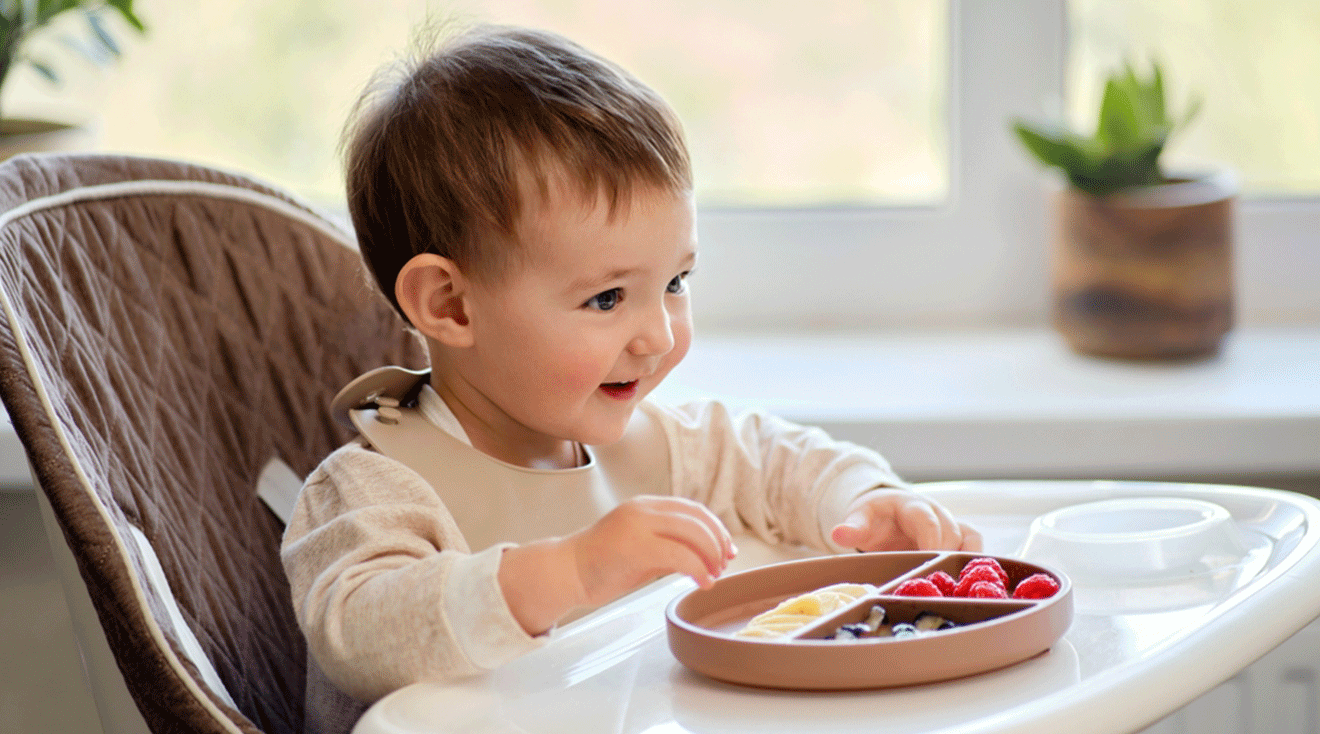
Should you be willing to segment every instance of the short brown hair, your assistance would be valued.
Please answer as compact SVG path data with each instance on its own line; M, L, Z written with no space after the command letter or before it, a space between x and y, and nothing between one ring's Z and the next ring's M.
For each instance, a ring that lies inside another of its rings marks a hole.
M612 211L639 183L683 192L691 189L690 165L679 121L664 101L651 89L614 64L551 32L500 26L480 26L454 36L385 77L378 76L361 97L344 133L348 205L362 255L382 293L401 314L393 288L399 271L415 255L430 252L452 259L470 277L492 279L503 273L516 253L515 231L521 209L518 178L530 174L544 195L551 169L559 171L585 195L603 193Z

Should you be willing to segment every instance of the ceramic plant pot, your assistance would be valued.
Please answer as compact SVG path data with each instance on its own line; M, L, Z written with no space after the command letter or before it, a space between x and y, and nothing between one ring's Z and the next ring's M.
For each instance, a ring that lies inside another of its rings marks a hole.
M1084 354L1127 359L1192 359L1215 354L1233 321L1232 211L1237 189L1231 175L1217 174L1095 197L1069 187L1058 194L1053 260L1053 316L1055 325L1072 349Z

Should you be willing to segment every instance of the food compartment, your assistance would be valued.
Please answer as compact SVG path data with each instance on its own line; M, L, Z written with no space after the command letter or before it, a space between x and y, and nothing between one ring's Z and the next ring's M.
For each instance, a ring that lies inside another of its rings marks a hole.
M880 594L898 594L905 595L922 593L917 591L907 592L901 588L906 581L917 579L932 580L933 576L942 572L948 578L935 582L944 598L975 598L970 589L976 578L961 586L964 571L968 565L986 565L985 559L992 559L997 568L1005 574L999 577L999 582L1009 599L1039 600L1048 598L1062 589L1064 582L1062 575L1037 565L1012 558L960 552L944 554L879 588ZM1014 597L1022 581L1041 573L1053 581L1053 588L1048 584L1042 585L1034 581L1021 589L1022 597ZM981 576L985 580L992 580L993 576Z
M805 559L749 570L723 577L711 588L695 590L684 596L674 609L674 613L686 622L716 633L732 634L757 615L772 609L787 599L839 583L871 584L879 589L941 557L937 552L899 552L895 553L868 553Z
M1035 605L1032 601L958 599L919 597L876 596L865 598L793 633L790 637L799 641L860 642L900 642L931 634L944 634L966 629L1028 609ZM858 633L850 638L849 632Z

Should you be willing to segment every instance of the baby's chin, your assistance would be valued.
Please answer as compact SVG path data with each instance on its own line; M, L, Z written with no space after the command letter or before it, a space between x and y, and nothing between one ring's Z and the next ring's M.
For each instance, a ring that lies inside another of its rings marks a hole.
M622 439L626 433L627 424L616 430L594 430L590 432L584 433L573 439L582 444L594 446L607 446L616 443Z
M585 430L576 431L571 439L586 445L597 446L606 446L616 443L624 438L628 431L629 426L638 418L638 412L635 406L628 410L628 415L615 423L607 424L596 424Z

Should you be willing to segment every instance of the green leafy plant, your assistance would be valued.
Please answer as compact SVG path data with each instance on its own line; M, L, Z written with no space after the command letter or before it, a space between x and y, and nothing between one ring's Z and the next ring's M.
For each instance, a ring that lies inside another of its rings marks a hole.
M1125 63L1122 69L1111 74L1106 83L1095 133L1089 138L1059 126L1042 125L1018 119L1014 122L1013 129L1027 150L1044 164L1061 169L1074 187L1099 197L1129 187L1169 182L1160 166L1159 159L1170 136L1190 122L1199 110L1199 100L1193 100L1182 115L1174 118L1167 109L1163 75L1159 63L1152 63L1150 77L1140 78L1129 63Z
M52 29L51 23L67 13L79 13L86 22L88 40L62 34L58 39L62 45L80 53L97 64L119 57L120 48L106 22L107 15L116 14L137 32L145 32L145 26L132 10L132 0L0 0L0 90L11 69L20 62L29 63L40 74L53 82L58 82L60 78L50 59L27 54L26 42L35 34Z

